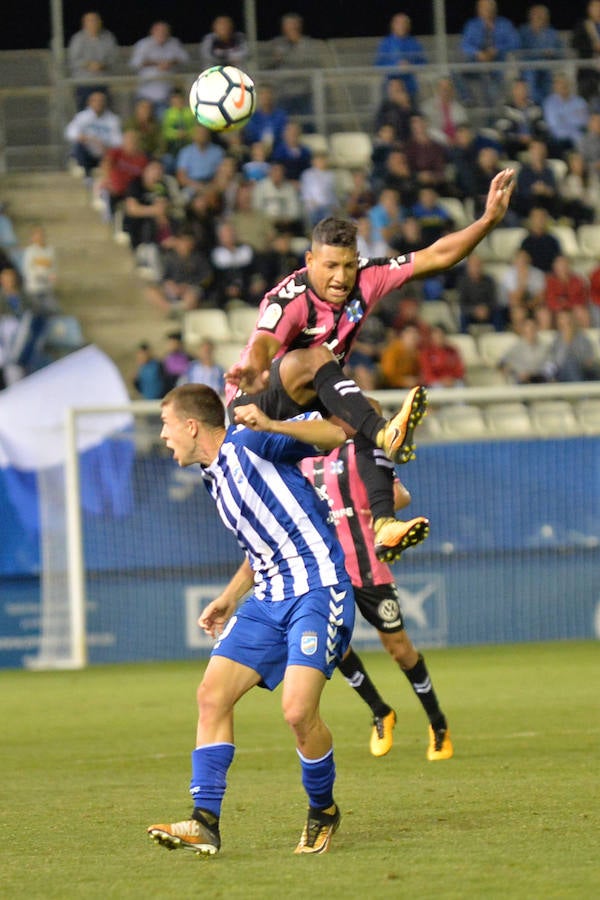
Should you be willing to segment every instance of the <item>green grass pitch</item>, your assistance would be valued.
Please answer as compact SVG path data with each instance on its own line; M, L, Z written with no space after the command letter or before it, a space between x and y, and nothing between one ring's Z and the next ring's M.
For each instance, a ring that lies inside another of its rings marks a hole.
M594 641L430 650L425 655L454 738L455 759L431 764L425 758L427 721L406 680L382 652L362 655L382 692L398 713L394 748L386 758L369 756L370 713L338 673L326 689L322 711L334 734L338 777L336 795L344 817L329 854L317 858L293 856L306 811L293 741L281 717L278 692L253 691L237 706L236 751L222 816L223 852L207 860L183 851L168 852L152 843L144 831L150 823L186 818L191 807L187 790L195 727L195 690L203 662L94 667L80 672L4 672L0 674L1 767L0 842L0 894L4 900L111 898L115 900L194 897L257 900L409 898L590 898L600 896L599 762L600 726L600 650Z

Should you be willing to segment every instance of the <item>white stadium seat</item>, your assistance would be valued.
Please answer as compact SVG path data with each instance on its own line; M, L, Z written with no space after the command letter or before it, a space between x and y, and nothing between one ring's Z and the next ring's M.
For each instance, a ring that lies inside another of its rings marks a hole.
M478 348L483 361L488 365L493 367L497 366L500 361L512 346L516 344L518 340L518 336L512 332L487 332L480 335L477 340Z
M528 410L524 403L516 401L512 402L493 403L486 409L485 416L488 428L491 433L500 437L532 436L533 432L532 425Z
M357 167L369 169L371 165L371 156L373 148L372 139L368 132L358 131L333 132L329 137L330 153L330 161L333 167L350 168Z
M199 309L186 312L183 321L183 336L185 345L190 347L207 337L215 342L228 341L232 339L231 331L227 315L222 309Z
M581 427L578 422L572 404L566 400L533 401L530 406L530 413L533 426L537 433L544 436L553 436L558 437L581 433Z
M514 227L499 227L490 233L489 238L494 257L497 261L508 262L513 262L515 256L522 242L528 233L527 229L520 226Z
M482 366L482 360L474 337L469 334L452 334L448 336L448 341L453 344L459 352L466 367L477 366Z
M600 259L600 224L580 225L577 231L578 241L582 256L596 261Z

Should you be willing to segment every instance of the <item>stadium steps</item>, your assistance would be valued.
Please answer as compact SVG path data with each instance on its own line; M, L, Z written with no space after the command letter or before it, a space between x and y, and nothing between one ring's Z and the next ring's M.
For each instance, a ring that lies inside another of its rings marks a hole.
M133 399L138 396L131 385L135 368L135 348L141 340L148 340L159 354L164 351L164 336L171 329L163 314L151 307L143 295L143 283L135 271L131 249L115 244L110 226L102 222L98 212L91 207L89 194L83 182L62 171L54 172L10 173L0 179L0 199L6 202L21 246L27 244L31 227L38 223L45 226L49 243L56 249L58 273L57 293L62 312L77 316L86 340L97 345L115 361L125 379Z

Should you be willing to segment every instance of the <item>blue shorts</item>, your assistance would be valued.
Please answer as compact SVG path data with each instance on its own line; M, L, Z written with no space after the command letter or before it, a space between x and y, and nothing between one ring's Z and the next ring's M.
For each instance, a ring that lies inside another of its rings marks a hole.
M246 600L228 622L223 633L215 644L211 655L224 656L251 668L261 676L262 684L270 690L275 689L283 679L287 665L307 666L321 671L329 679L350 644L355 612L354 596L351 582L347 581L330 588L320 588L294 599L273 602L257 600L253 595Z

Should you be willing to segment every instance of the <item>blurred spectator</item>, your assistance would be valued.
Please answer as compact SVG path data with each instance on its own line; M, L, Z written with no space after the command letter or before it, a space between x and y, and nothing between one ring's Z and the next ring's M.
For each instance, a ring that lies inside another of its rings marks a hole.
M504 62L509 54L517 50L520 45L518 32L510 20L497 14L497 5L495 0L477 0L475 8L475 16L467 20L462 30L461 49L465 61L471 63L478 62L484 64ZM503 89L503 76L501 71L487 71L474 74L461 72L459 84L464 100L493 110Z
M419 359L419 352L421 337L419 330L415 325L407 324L402 329L386 346L382 351L380 361L380 368L385 388L410 388L421 383L421 373Z
M196 248L206 254L210 253L216 242L216 221L219 211L219 200L215 191L208 187L204 186L199 188L185 205L182 225L184 229L193 233Z
M600 0L590 0L586 7L586 15L577 21L572 31L571 38L571 46L579 59L589 60L590 64L577 69L577 91L586 101L593 101L598 98L600 91L600 72L599 68L600 56Z
M517 175L515 192L513 202L515 210L521 218L526 219L534 206L546 208L552 217L557 217L560 213L560 199L554 171L548 163L548 155L546 144L540 140L534 140L530 143L527 159L520 168Z
M268 68L280 70L305 70L311 73L320 63L320 44L312 38L304 34L304 23L301 15L292 12L282 15L280 26L281 34L270 41L270 57ZM292 77L276 81L281 105L289 115L309 115L313 112L312 99L312 87L309 79L296 74Z
M371 220L368 215L362 215L356 220L357 228L357 246L359 256L366 259L388 257L392 255L391 249L385 240L373 237L373 230Z
M236 30L233 19L228 15L218 15L213 19L210 32L203 37L200 46L200 57L203 68L215 65L230 65L242 67L248 56L249 50L245 34Z
M419 189L417 202L412 206L411 214L419 223L422 239L427 245L432 243L453 229L454 224L450 215L445 207L439 203L439 197L435 189L430 187L423 187Z
M137 132L140 150L150 157L158 157L161 149L161 126L150 100L144 99L139 99L135 103L132 115L124 123L124 130L133 130Z
M253 202L254 208L263 212L269 219L275 228L290 231L295 235L301 236L304 232L304 226L302 208L298 191L294 184L285 177L285 170L282 163L272 163L269 172L268 177L255 184L253 195Z
M262 141L254 141L250 147L250 159L242 164L242 173L245 178L250 181L259 181L267 176L270 168L266 146Z
M140 176L133 179L128 188L124 202L124 211L123 230L130 235L131 245L134 250L141 244L152 244L156 245L171 232L172 224L171 219L172 211L168 188L164 179L164 171L161 161L151 160L146 166Z
M224 377L225 373L223 367L218 364L215 359L215 345L212 339L205 337L199 341L194 351L194 356L187 370L178 380L177 385L193 383L206 384L218 393L223 394L225 385Z
M401 79L404 83L409 95L414 101L418 94L418 84L416 76L412 71L414 66L422 65L427 62L423 46L420 41L411 35L411 21L409 16L402 12L393 14L389 24L389 34L381 39L377 48L374 65L379 67L396 68L395 72L389 74L388 78Z
M572 309L561 309L556 316L556 326L557 334L549 350L548 370L552 380L560 382L577 382L591 380L598 380L600 376L600 361L591 341L582 329L578 326L573 313Z
M213 178L221 161L225 155L224 149L214 141L212 132L203 125L195 124L192 135L192 141L180 150L176 158L176 174L178 183L188 200L200 186L208 182Z
M519 30L521 45L520 59L535 61L549 61L563 58L565 54L565 49L561 38L557 30L551 25L549 8L542 4L534 4L528 9L527 23L522 25ZM548 69L537 69L533 68L524 70L522 78L527 82L532 100L537 104L541 104L552 89L552 75Z
M266 289L258 265L257 256L250 245L239 240L234 227L230 221L222 220L217 227L217 243L211 253L211 262L215 275L213 297L216 306L225 310L232 303L248 303L255 306Z
M387 331L381 319L375 314L371 314L366 319L354 343L347 361L346 370L348 374L358 385L364 391L376 390L379 386L380 380L379 364L382 352L386 341Z
M501 303L508 311L510 321L514 324L515 318L514 311L518 309L524 309L528 317L534 315L538 307L543 304L545 291L546 279L544 272L532 265L530 256L526 250L520 249L516 254L512 265L508 266L501 278L499 284L499 299Z
M276 96L273 86L269 84L263 84L257 87L257 98L255 112L243 130L243 138L247 144L251 145L258 141L264 144L268 158L272 150L282 139L284 130L288 120L288 114L276 101Z
M528 228L528 233L521 243L520 248L528 252L532 265L545 273L550 272L554 260L562 251L559 241L549 230L549 216L547 210L542 207L535 207L531 210L528 221L524 224Z
M102 158L100 166L100 176L97 182L98 195L104 204L106 219L112 219L117 209L123 202L132 181L136 178L140 177L149 160L148 156L140 150L138 133L133 130L124 130L123 135L122 145L107 150Z
M24 291L21 276L17 269L13 267L7 267L0 270L0 315L10 315L20 318L29 307L29 303Z
M366 170L362 168L356 168L351 170L351 177L352 185L344 200L345 211L348 216L352 218L358 219L366 214L376 201L376 195Z
M11 217L7 213L5 204L0 201L0 250L3 251L2 256L2 261L0 264L0 268L4 268L8 266L15 266L20 269L22 257L22 251L19 245L19 241L15 231Z
M165 385L165 391L171 390L177 383L179 378L187 372L191 361L190 357L185 348L181 331L175 331L167 334L166 339L167 344L165 354L162 359L162 363Z
M545 294L544 303L540 313L544 310L548 313L547 317L538 314L538 320L541 326L547 329L556 327L557 312L566 308L572 310L575 319L579 326L585 328L590 326L588 306L589 300L589 291L587 282L584 278L573 271L570 261L565 255L560 254L554 260L551 271L546 278Z
M589 112L586 101L574 92L567 74L559 73L554 76L552 91L545 99L543 105L543 112L548 131L548 146L551 157L562 157L567 151L575 148L586 128Z
M500 134L504 149L508 158L516 160L523 151L527 151L532 140L545 138L547 130L541 106L531 99L528 84L525 80L518 79L512 82L510 90L510 96L503 108L500 118L496 121L495 126Z
M416 178L411 170L405 152L399 149L393 149L388 153L382 177L378 183L380 189L388 188L398 191L402 203L406 208L410 207L417 201L418 185Z
M166 392L164 374L162 363L154 355L151 346L146 342L141 342L138 346L136 354L136 370L133 382L138 393L145 399L152 400L162 398Z
M276 285L288 274L302 267L304 263L303 257L293 250L293 237L291 233L286 231L280 231L275 233L263 251L257 254L256 265L262 276L266 285Z
M169 76L177 71L181 65L189 61L189 54L178 38L172 36L170 25L164 21L155 21L151 27L148 35L136 42L133 48L129 64L138 74L137 97L150 100L159 120L167 107L170 93L173 84Z
M501 169L499 155L496 149L490 146L484 146L478 151L472 175L472 196L474 203L474 214L476 219L481 216L485 208L490 182ZM505 220L507 225L510 221L510 215Z
M25 289L36 311L55 312L58 308L55 292L57 277L56 256L54 248L48 245L46 233L42 225L38 225L32 229L29 242L24 248L22 267Z
M455 191L451 194L462 199L474 196L476 192L475 169L479 152L481 148L477 140L474 129L469 125L457 126L455 144L447 150L454 175L453 179Z
M373 241L383 242L390 246L401 230L401 226L406 216L406 212L401 203L398 191L389 188L385 188L380 191L377 202L367 213L371 223L371 235Z
M421 185L426 185L434 187L442 193L446 186L446 175L447 155L444 145L432 139L427 130L426 120L421 115L414 115L410 121L410 135L403 148L411 171L416 175L417 182Z
M385 94L375 114L374 127L375 133L379 132L382 125L390 125L393 129L393 141L405 142L410 134L410 120L417 110L412 98L403 80L397 77L387 79L385 86Z
M235 207L238 190L243 179L236 160L233 156L225 154L219 162L215 172L209 183L210 187L215 191L219 198L220 209L223 216L229 216Z
M166 173L174 175L177 155L181 149L192 141L193 131L197 123L184 92L180 87L176 87L171 90L169 97L169 106L165 111L160 124L162 159Z
M442 324L436 324L432 326L428 341L421 342L419 350L419 361L422 383L429 387L456 387L464 385L465 366L459 352L448 340L446 327Z
M590 305L590 314L593 327L600 327L600 264L589 273Z
M250 244L255 252L261 254L267 252L274 237L274 227L268 216L261 210L253 207L254 182L242 181L239 186L236 195L234 208L228 217L234 226L238 238L241 242Z
M383 123L373 137L372 142L372 146L370 172L370 180L371 184L376 191L380 190L386 173L386 166L389 155L393 150L402 149L402 145L397 142L393 126Z
M65 136L70 145L70 154L85 176L89 179L93 170L98 167L106 151L111 148L120 146L122 142L121 124L119 117L108 109L106 95L99 90L89 95L86 108L76 114L66 127Z
M288 121L283 132L282 139L274 146L270 161L282 163L285 170L285 177L290 181L298 185L302 172L311 166L312 154L308 147L302 143L302 128L297 121Z
M577 148L590 168L600 176L600 112L594 112L589 117L585 131L580 136L577 142Z
M451 147L455 145L457 140L457 130L460 125L470 124L467 109L457 100L453 81L448 77L444 76L437 80L432 96L421 104L421 113L427 120L429 132L433 139L440 143Z
M12 313L3 312L0 307L0 390L4 390L8 386L23 377L24 373L21 367L14 362L14 348L18 340L19 330L19 319Z
M586 161L583 155L578 151L570 151L567 156L568 169L566 176L559 181L558 188L561 201L561 208L562 214L572 220L574 227L578 228L582 224L592 224L600 212L600 180L596 171Z
M470 326L492 325L495 331L505 330L506 322L505 311L499 302L497 286L493 277L484 271L483 263L480 256L476 253L472 253L467 258L463 273L458 277L456 285L458 302L460 311L460 329L462 333L469 333Z
M304 210L308 229L312 229L320 219L337 214L339 205L336 187L335 172L329 167L329 158L326 151L315 151L312 158L312 165L301 173L299 187L300 197Z
M101 16L96 12L85 12L81 19L81 29L72 36L68 44L67 53L71 77L85 83L76 84L75 97L78 112L83 110L91 93L98 91L108 94L107 84L100 83L103 75L110 75L117 59L118 46L115 36L103 26Z
M167 249L161 249L161 264L162 276L159 283L146 286L146 294L150 302L173 317L203 305L212 286L213 274L209 259L195 248L194 234L189 231L181 230L167 241Z
M542 383L549 380L548 364L549 346L539 338L539 329L534 316L527 316L520 326L518 340L509 349L499 361L498 366L500 370L510 382L519 384Z

